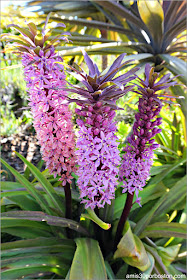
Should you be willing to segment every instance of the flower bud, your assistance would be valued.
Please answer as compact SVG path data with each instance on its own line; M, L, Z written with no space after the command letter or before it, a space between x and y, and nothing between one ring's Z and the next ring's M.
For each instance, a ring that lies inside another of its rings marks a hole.
M101 102L97 102L96 105L99 109L102 105L102 103Z
M97 127L95 130L94 128L94 135L98 135L100 131L99 130Z
M155 149L159 148L160 145L158 144L154 144L150 147L153 149Z
M146 135L147 138L151 138L152 136L152 132L147 132Z
M106 118L103 122L103 124L105 127L108 123L108 120Z
M84 111L83 112L82 110L81 115L85 117L87 116L87 113Z
M147 141L148 140L144 138L144 139L141 140L141 145L145 145Z
M104 108L104 112L106 112L106 113L110 111L110 106L109 108L108 106Z
M155 127L152 131L153 134L157 134L158 133L158 129L156 128Z
M103 119L101 115L97 115L96 120L99 122Z
M91 106L89 106L88 109L89 112L92 112L93 111L93 107Z
M144 129L140 129L140 135L142 136L144 133Z
M161 118L157 118L157 125L160 125L162 122L162 118L160 117Z
M139 127L140 125L141 127L142 123L139 119L137 123Z
M81 110L76 108L75 109L75 113L79 115L80 115Z
M88 117L92 117L92 113L90 112L87 113Z
M140 113L137 113L135 116L136 120L139 120L141 116Z
M147 129L151 127L151 122L147 122L146 125L146 127Z
M87 123L91 125L93 124L93 123L92 119L88 117L86 120L86 124Z

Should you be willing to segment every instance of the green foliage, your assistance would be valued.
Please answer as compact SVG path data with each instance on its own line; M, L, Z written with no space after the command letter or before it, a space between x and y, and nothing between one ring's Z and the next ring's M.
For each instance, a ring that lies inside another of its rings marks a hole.
M51 19L59 22L63 21L67 26L67 30L71 32L71 39L74 44L70 47L59 47L63 51L64 55L82 55L74 45L81 45L90 47L86 50L91 53L98 53L102 54L109 53L135 52L141 54L150 53L149 60L157 65L161 64L163 58L159 58L158 54L167 53L184 58L185 48L185 39L180 36L186 27L185 18L185 1L173 1L171 4L164 0L160 4L158 0L148 1L122 1L118 3L117 1L93 1L84 2L80 1L72 2L53 3L53 5L45 1L30 1L26 4L32 8L36 5L40 5L39 11L46 13L53 12L56 14L63 15L63 19L56 18L52 15ZM95 43L101 43L97 47ZM143 58L140 62L144 62Z
M133 234L129 224L130 223L126 222L123 233L123 237L117 247L119 247L118 248L114 255L114 259L119 258L121 257L126 263L136 267L140 269L142 271L146 271L151 265L150 260L141 241L137 236Z
M75 253L71 267L70 273L68 279L72 280L76 280L77 278L85 280L90 279L95 279L102 280L107 279L106 271L103 257L97 241L92 239L84 238L77 238L76 241L77 248Z
M20 129L20 126L22 122L22 119L20 118L16 118L16 117L13 111L6 110L5 108L1 107L0 110L0 114L1 122L0 120L1 128L1 135L9 136L13 134L19 133Z
M185 236L185 225L178 218L182 217L181 210L177 211L173 222L169 219L177 205L186 197L185 188L186 176L178 181L170 184L169 188L164 186L165 179L173 181L171 175L175 172L181 173L185 159L171 158L172 163L164 164L162 172L162 165L154 167L153 176L148 184L141 193L143 206L140 211L136 203L132 208L129 223L127 222L124 229L123 237L118 245L118 249L113 256L110 249L115 231L116 220L118 220L124 204L126 194L121 195L118 193L114 206L114 212L105 212L99 211L98 215L108 221L110 215L111 229L106 231L96 226L103 222L96 217L91 217L95 222L91 221L83 211L77 195L77 189L73 190L73 209L77 209L84 219L74 214L74 220L69 220L64 217L64 192L58 183L58 178L54 179L46 171L42 172L17 153L17 156L27 164L28 170L23 176L2 160L3 167L9 169L16 178L17 182L2 182L2 212L1 221L3 235L8 234L23 239L6 243L3 243L2 252L3 268L2 279L13 279L25 276L38 279L42 276L57 279L61 277L68 279L108 279L116 279L124 270L123 275L129 272L130 267L135 267L143 271L142 276L144 280L156 271L168 273L172 270L177 271L173 264L180 254ZM67 228L72 231L72 236L76 243L68 237ZM118 261L122 258L129 266L124 266ZM166 213L169 221L163 221L163 217ZM175 238L179 243L171 245ZM99 233L99 237L95 236L94 229ZM34 175L34 180L29 177L30 173ZM152 206L154 201L154 206L150 208L150 202ZM135 215L137 209L139 215Z

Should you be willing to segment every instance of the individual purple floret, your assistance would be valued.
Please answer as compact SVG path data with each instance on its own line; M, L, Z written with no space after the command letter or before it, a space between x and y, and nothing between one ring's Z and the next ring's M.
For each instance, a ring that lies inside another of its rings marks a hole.
M170 78L170 74L164 75L158 82L157 79L159 74L154 72L154 68L152 68L148 63L145 68L145 82L139 78L140 84L137 93L141 95L140 99L139 97L138 108L139 112L135 116L136 121L133 126L133 134L127 139L128 143L124 150L125 153L123 157L123 161L119 171L120 180L123 181L123 192L128 192L131 194L135 193L137 198L136 202L140 204L140 199L138 196L139 191L143 189L149 176L150 169L152 165L153 161L154 150L160 146L155 143L154 136L162 131L158 127L162 122L162 118L159 118L158 116L163 105L163 99L160 99L160 97L169 97L155 93L160 90L165 89L169 87L177 84L177 82L172 82Z
M120 161L117 138L115 134L116 130L116 126L114 121L115 111L118 108L115 103L118 98L124 95L134 87L132 86L127 86L127 83L135 78L134 74L138 68L135 68L128 72L116 78L113 78L119 70L128 62L122 63L125 54L120 55L115 61L106 74L100 73L97 67L84 51L84 57L89 69L89 75L87 74L81 69L81 71L74 69L76 78L80 80L84 86L82 87L74 87L68 90L81 96L81 99L73 99L70 101L74 101L81 107L75 110L79 117L77 121L79 128L77 144L77 155L79 167L77 174L79 178L77 182L80 190L80 196L86 208L104 207L105 203L111 204L111 199L114 199L115 195L115 188L117 184L118 176L118 168Z

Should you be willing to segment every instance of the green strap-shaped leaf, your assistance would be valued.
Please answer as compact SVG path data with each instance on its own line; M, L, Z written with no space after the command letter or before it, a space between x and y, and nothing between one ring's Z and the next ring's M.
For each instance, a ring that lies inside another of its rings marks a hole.
M44 198L34 186L22 175L13 168L2 159L1 160L1 161L11 172L17 179L27 190L36 200L43 209L45 209L46 213L51 214L49 213L53 213L52 212L48 206L48 204L46 200Z
M165 248L163 247L158 246L157 249L158 253L162 259L163 264L167 267L174 261L178 254L181 246L181 244L176 244L178 245L169 246Z
M20 219L32 221L45 222L49 225L63 227L68 227L71 229L87 235L89 235L88 234L87 230L80 225L80 224L75 221L68 219L63 218L55 216L48 215L42 212L38 211L8 211L10 212L6 212L2 213L2 217L0 218L6 218L4 217L15 219Z
M105 266L108 278L109 279L113 280L116 279L116 278L112 269L108 262L109 261L105 261Z
M151 263L148 256L143 244L139 238L135 235L132 232L130 226L128 222L126 222L123 234L123 236L119 243L117 247L117 249L114 255L114 259L117 258L123 258L123 259L126 263L130 265L138 268L142 271L146 271L151 265Z
M19 217L1 217L1 228L2 232L4 232L17 236L24 238L34 238L39 236L48 237L52 236L52 234L51 230L49 226L43 223L44 224L31 220L32 221L20 219Z
M13 249L18 249L22 250L32 248L33 250L40 247L41 246L48 246L59 245L64 246L67 248L74 248L75 250L75 244L73 240L67 239L60 239L56 237L52 237L48 238L39 237L34 239L21 240L10 242L5 243L7 242L1 244L1 254L5 257L7 257L8 256L10 252L16 254L16 250Z
M146 244L145 245L144 243L145 247L149 253L153 256L155 260L155 264L153 270L153 272L156 272L158 274L164 274L169 275L169 274L164 264L163 263L161 258L157 252L156 248L154 248ZM171 280L174 279L170 277L167 279Z
M60 254L65 260L72 261L75 250L75 244L73 240L63 239L62 239L55 237L45 238L47 237L40 237L38 238L30 239L11 242L3 243L1 247L1 259L3 260L11 258L21 257L34 255L36 254L41 256L41 259L44 254L56 254L60 253Z
M162 39L163 30L163 26L164 14L161 4L156 0L148 1L144 0L140 0L139 2L138 0L138 9L141 17L144 23L145 23L149 30L155 43L155 47L158 49Z
M105 266L104 260L100 249L97 241L92 239L84 238L78 238L80 239L76 239L77 248L75 253L70 272L69 279L72 280L102 280L107 279L106 271Z
M140 220L138 222L135 227L134 232L135 234L140 235L141 233L144 229L150 222L157 211L161 214L161 211L158 209L162 209L167 210L167 207L171 205L172 201L176 203L181 200L181 194L184 195L184 188L183 184L182 184L177 185L181 188L177 189L176 190L176 186L174 191L171 189L162 196L148 213ZM186 159L179 161L166 170L159 174L160 175L155 176L151 182L150 186L155 186L157 185L156 182L158 183L166 176L171 172L181 165L185 162L186 162ZM168 196L170 200L170 201L168 205L168 200L167 202ZM180 192L180 194L178 197L177 192Z
M124 42L113 42L111 43L105 43L84 47L84 50L88 53L95 53L99 52L108 53L124 53L124 51L128 53L132 53L132 49L136 49L139 46L144 46L145 44L137 42L132 42L128 43ZM81 52L80 47L60 47L57 49L61 50L61 54L64 56L81 55L82 55L82 50Z
M13 190L23 188L23 185L18 182L6 181L2 181L1 184L1 190L5 191L9 190Z
M174 237L187 238L186 233L186 225L173 222L172 223L158 222L159 223L155 223L146 227L144 231L141 233L140 238L144 238L145 236L150 237L158 237L156 238L165 237Z
M98 3L102 6L118 16L120 15L121 16L131 22L135 25L144 29L144 27L145 27L143 23L140 19L140 18L136 16L136 15L132 13L125 7L114 1L103 1L95 0L94 2Z
M178 279L186 279L186 275L185 270L186 272L186 266L183 267L183 270L179 271L181 270L177 270L181 267L182 264L177 264L175 265L171 265L167 268L169 273L174 276L176 276L177 274ZM180 272L183 271L184 271L184 273Z
M55 208L56 207L62 214L64 209L63 205L63 202L60 197L56 192L51 184L35 166L24 158L23 156L16 152L15 152L18 157L26 164L32 173L37 179L41 184L44 189L48 195L51 201Z
M144 272L141 276L141 279L145 280L149 279L149 275L150 276L154 266L155 262L154 258L148 251L147 254L149 258L151 264L149 268L145 271Z
M7 196L8 199L14 203L12 204L18 205L21 209L22 210L38 211L42 211L42 210L39 204L34 200L29 196L31 195L20 194L20 192L13 192L12 191L7 193L10 193L8 194L15 193L15 194L14 196ZM27 192L26 194L28 194Z
M64 278L67 273L69 268L69 264L63 259L63 257L56 255L30 255L32 256L27 256L15 258L4 260L1 263L2 270L3 270L1 275L3 280L4 279L19 279L32 274L36 273L40 274L37 276L42 276L41 272L52 272Z
M185 199L186 195L186 187L187 175L186 175L175 184L165 195L166 199L165 200L158 208L155 213L156 216L165 214L166 213L173 209L178 204L183 200Z
M174 56L172 56L168 54L162 54L160 55L159 55L162 59L166 61L166 63L165 67L173 73L173 74L178 75L180 74L181 76L178 77L179 80L185 84L187 83L186 66L186 62L181 59Z

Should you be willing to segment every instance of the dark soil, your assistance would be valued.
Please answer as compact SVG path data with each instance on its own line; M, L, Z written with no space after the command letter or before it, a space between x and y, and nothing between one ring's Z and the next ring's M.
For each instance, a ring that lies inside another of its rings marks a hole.
M1 136L1 156L5 161L19 172L23 174L26 167L22 161L18 158L14 152L15 151L16 151L26 158L29 162L33 163L36 167L41 160L40 147L37 140L35 133L31 132L27 132L26 134L12 135L14 136L6 137ZM43 169L44 171L45 167L43 164L42 171Z

